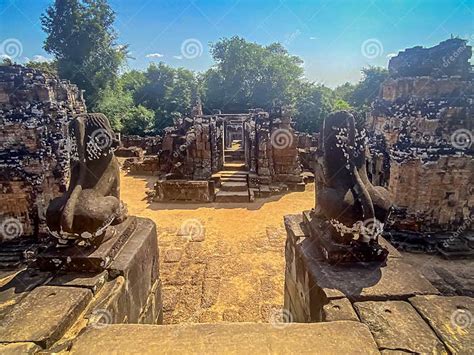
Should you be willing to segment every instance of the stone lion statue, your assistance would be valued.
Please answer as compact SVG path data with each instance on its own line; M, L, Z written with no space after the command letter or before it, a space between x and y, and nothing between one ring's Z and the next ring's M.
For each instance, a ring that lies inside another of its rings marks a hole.
M317 171L317 214L324 217L331 223L333 231L333 238L340 243L347 244L356 239L363 243L376 242L383 229L383 225L388 217L392 203L392 199L388 191L382 187L372 185L368 178L366 170L366 158L365 153L367 141L364 129L358 129L353 115L346 111L340 111L331 114L325 119L320 147L322 152L319 157L319 167Z
M51 201L46 212L46 221L51 234L60 239L65 240L69 239L96 240L103 236L109 224L122 222L126 217L126 212L120 199L120 187L119 164L113 153L118 144L107 117L103 114L98 113L78 114L69 124L69 142L68 147L71 155L70 168L70 180L68 188L64 195Z

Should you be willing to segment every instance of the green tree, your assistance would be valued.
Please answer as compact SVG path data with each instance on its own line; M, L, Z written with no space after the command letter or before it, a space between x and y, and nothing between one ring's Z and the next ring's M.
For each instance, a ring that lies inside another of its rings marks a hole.
M55 61L33 61L31 60L24 65L27 66L27 67L40 70L47 73L54 75L58 75L57 62Z
M357 111L361 113L366 112L370 109L371 103L375 100L379 93L382 82L388 78L388 72L385 68L377 67L362 68L363 78L355 85L347 83L335 89L335 92L338 97L346 101Z
M150 133L153 127L154 112L140 105L131 108L126 114L123 121L123 126L122 133L129 135L146 135Z
M334 95L331 89L321 85L316 85L312 83L302 83L300 87L299 94L295 105L296 111L294 118L295 124L295 128L299 131L312 133L320 131L323 121L334 109Z
M132 93L126 91L118 84L113 86L109 86L99 92L95 110L104 114L109 118L112 128L117 131L121 131L123 127L123 123L128 117L128 113L135 105L133 100Z
M154 125L155 132L159 133L164 128L172 125L177 118L190 114L194 98L198 90L198 85L196 77L193 72L183 68L173 68L163 63L150 65L144 75L144 84L139 87L133 94L135 104L143 106L155 112Z
M56 57L59 77L68 79L84 90L87 104L94 110L101 91L107 88L116 78L120 67L123 63L127 54L127 46L117 46L117 36L113 28L115 14L106 0L55 0L41 17L42 26L47 35L44 45L45 50Z
M294 104L297 96L297 91L303 75L302 62L298 57L290 55L284 47L277 43L265 47L255 43L248 42L244 39L239 37L225 38L211 45L211 53L216 63L214 67L208 70L203 76L203 90L205 106L209 109L220 109L225 112L242 112L250 108L260 107L269 110L273 105Z

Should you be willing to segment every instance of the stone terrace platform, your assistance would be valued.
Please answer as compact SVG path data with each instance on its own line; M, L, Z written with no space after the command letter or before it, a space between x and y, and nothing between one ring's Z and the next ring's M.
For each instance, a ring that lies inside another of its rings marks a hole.
M380 241L389 251L388 260L383 264L375 262L369 263L329 264L316 247L318 235L311 230L311 213L307 210L302 214L284 216L287 233L287 239L285 251L286 264L285 277L285 309L288 310L287 318L296 322L309 322L338 323L342 321L352 321L361 322L368 326L381 353L398 353L466 354L472 353L474 345L474 334L472 325L474 310L474 298L465 296L441 296L436 288L416 269L404 261L400 253L384 240Z

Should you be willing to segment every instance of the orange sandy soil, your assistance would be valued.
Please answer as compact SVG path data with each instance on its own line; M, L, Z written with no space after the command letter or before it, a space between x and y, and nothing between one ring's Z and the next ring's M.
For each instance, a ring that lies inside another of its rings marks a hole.
M286 235L283 223L283 215L294 214L313 207L314 201L314 184L306 185L306 192L296 192L264 199L258 199L252 203L215 204L148 203L146 194L152 187L156 177L131 176L122 173L121 186L121 195L128 208L130 214L152 219L157 225L160 251L160 273L163 284L164 324L176 323L232 321L233 322L269 322L283 305L284 271L284 247Z

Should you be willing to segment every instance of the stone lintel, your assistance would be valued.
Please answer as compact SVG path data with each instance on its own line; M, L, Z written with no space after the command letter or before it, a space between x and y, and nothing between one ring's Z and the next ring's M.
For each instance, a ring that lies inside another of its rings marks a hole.
M443 344L429 326L409 303L404 301L384 301L380 302L368 301L366 302L356 302L354 306L362 322L368 325L380 349L395 350L400 350L412 353L435 354L447 353Z
M89 289L83 288L51 286L40 286L35 289L13 308L9 314L3 319L0 325L0 342L33 342L44 348L48 347L62 337L69 327L73 324L92 298L92 293Z
M451 353L456 354L465 354L472 353L474 344L474 331L473 326L474 304L474 298L463 296L456 296L448 297L433 295L417 296L409 299L409 301L429 324L446 346Z
M276 354L303 353L327 353L342 354L347 353L358 354L379 354L377 347L368 328L363 323L348 321L302 324L290 323L285 327L275 327L270 324L255 323L201 324L172 325L160 326L138 325L112 325L98 329L90 328L75 340L71 350L75 354L127 353L149 353L172 354L184 353L259 354L269 353Z

